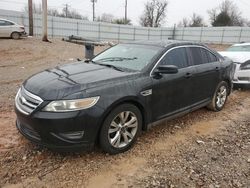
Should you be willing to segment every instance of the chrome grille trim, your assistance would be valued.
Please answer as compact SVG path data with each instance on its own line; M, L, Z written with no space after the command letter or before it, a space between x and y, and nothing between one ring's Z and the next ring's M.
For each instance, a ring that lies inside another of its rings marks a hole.
M22 113L26 115L28 115L32 113L43 101L41 98L35 95L24 89L24 87L21 87L18 92L15 99L15 104L17 109Z

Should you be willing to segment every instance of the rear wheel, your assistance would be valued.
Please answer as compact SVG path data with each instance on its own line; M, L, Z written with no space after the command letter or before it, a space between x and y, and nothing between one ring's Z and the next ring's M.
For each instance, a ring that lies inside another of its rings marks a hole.
M11 38L15 40L19 39L20 38L20 34L18 32L14 32L11 34Z
M140 110L135 106L131 104L123 104L114 109L107 117L105 120L100 133L100 145L103 150L108 153L113 154L124 152L131 148L131 147L135 142L141 130L142 126L142 116Z
M207 107L212 110L214 111L218 111L222 110L227 100L227 99L229 92L228 86L227 82L224 81L222 82L218 85L213 97L212 101L211 102Z

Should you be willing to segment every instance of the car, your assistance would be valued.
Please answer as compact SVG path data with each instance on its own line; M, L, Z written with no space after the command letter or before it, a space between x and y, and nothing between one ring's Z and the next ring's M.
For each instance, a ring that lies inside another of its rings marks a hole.
M231 91L232 83L232 62L224 58L216 52L204 45L197 43L174 41L139 41L119 44L104 51L91 59L61 66L46 70L32 76L25 81L17 93L15 101L15 111L17 116L16 127L28 139L35 143L57 151L76 151L89 149L96 145L100 146L105 153L116 154L126 151L132 147L141 131L147 130L152 126L164 120L174 118L206 106L215 111L220 111L224 106Z
M250 88L250 43L241 43L239 44L235 44L230 47L225 51L219 52L222 56L229 58L234 62L235 68L235 72L233 80L234 87L237 88Z
M12 21L0 18L0 37L11 37L13 39L18 39L23 36L27 36L27 33L25 31L25 27L16 23Z

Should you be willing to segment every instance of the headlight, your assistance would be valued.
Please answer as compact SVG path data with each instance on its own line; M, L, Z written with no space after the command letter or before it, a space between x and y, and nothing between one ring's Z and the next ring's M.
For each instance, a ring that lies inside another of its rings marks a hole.
M99 97L94 97L82 99L71 100L67 100L53 101L48 104L43 110L43 111L56 112L63 112L74 111L86 109L90 108L95 105L98 101L100 97L98 96Z
M242 69L240 70L246 70L250 69L250 60L248 61L244 62L246 63L241 64L240 68Z

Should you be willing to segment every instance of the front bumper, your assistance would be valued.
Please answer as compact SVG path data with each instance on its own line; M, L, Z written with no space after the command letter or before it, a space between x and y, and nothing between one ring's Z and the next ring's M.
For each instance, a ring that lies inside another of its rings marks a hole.
M235 72L233 80L233 84L244 85L250 85L250 70L241 70L240 68L240 64L236 64Z
M17 117L16 124L17 128L22 135L32 142L36 144L41 145L53 150L66 152L71 151L78 151L83 150L90 149L94 146L98 133L101 123L101 118L104 111L100 108L96 106L90 109L82 111L62 113L55 113L47 112L35 111L29 115L22 114L16 107L15 110Z
M21 36L22 37L27 37L28 35L24 30L23 32L19 32L19 33Z

